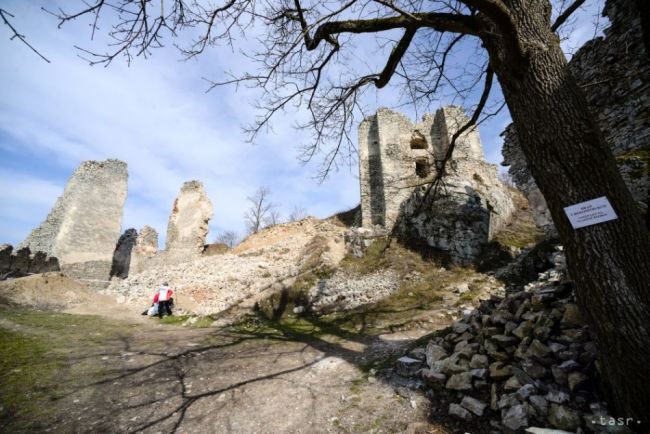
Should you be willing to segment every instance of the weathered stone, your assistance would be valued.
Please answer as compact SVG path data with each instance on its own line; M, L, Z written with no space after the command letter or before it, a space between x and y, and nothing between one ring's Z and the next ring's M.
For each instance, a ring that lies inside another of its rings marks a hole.
M488 369L484 368L476 368L478 369L473 369L470 371L473 377L478 379L485 380L489 377L489 373Z
M422 367L422 363L420 360L412 358L407 356L403 356L397 360L395 365L397 373L402 376L407 377L414 376Z
M547 344L551 350L554 354L557 354L567 348L565 345L555 342L551 342Z
M367 117L359 126L359 170L360 174L362 227L367 228L380 227L391 230L399 219L398 234L404 241L428 245L458 263L469 263L480 253L481 249L499 229L505 226L514 210L512 194L498 179L496 167L486 163L477 129L471 128L458 137L452 163L446 166L446 189L436 199L435 207L418 205L426 189L410 187L433 177L436 171L435 160L443 157L451 137L468 119L460 107L448 106L440 109L434 115L425 114L421 122L414 125L407 117L381 107L374 116ZM435 218L428 217L435 210Z
M543 342L546 342L550 336L551 330L549 327L543 326L538 326L540 327L535 327L533 331L533 336L537 339Z
M512 394L505 394L501 396L497 403L497 408L501 410L505 408L511 407L520 403L515 393L510 393Z
M561 404L569 401L570 396L565 392L556 390L551 390L546 394L544 398L548 401L552 403Z
M472 389L472 372L463 372L461 373L455 374L450 377L445 386L447 389L461 391L468 391Z
M568 374L568 379L567 377L569 389L574 392L583 386L587 381L588 377L582 373L577 371L575 371Z
M491 337L491 340L501 347L504 348L515 345L518 343L519 339L513 336L500 335L496 335Z
M21 243L19 247L29 247L32 252L45 252L48 256L57 258L62 270L73 277L92 280L98 287L108 283L116 243L120 235L123 209L127 191L127 169L125 163L117 160L87 161L81 164L69 179L62 196L58 199L47 218Z
M12 257L10 269L13 274L19 276L24 276L29 272L31 256L31 252L28 247L24 247L17 250L16 254Z
M13 246L8 244L0 244L0 274L4 274L10 271L11 265Z
M561 320L561 325L564 327L571 327L582 326L584 323L584 321L577 305L572 303L569 303L564 306L564 313Z
M490 387L490 406L491 410L495 411L499 409L498 407L498 403L499 397L497 391L497 387L496 383L492 383Z
M537 379L542 378L546 374L546 370L543 366L536 362L532 360L524 360L521 364L522 369L531 377Z
M549 364L549 360L548 358L552 353L551 349L546 345L535 339L529 347L527 351L527 355L537 361L543 364ZM550 361L552 364L552 359Z
M459 404L451 403L449 407L448 414L461 420L470 421L472 417L471 413L460 405Z
M577 412L565 406L555 404L551 404L548 413L548 422L552 427L564 430L574 430L580 426L580 418Z
M458 354L452 354L451 356L434 362L430 369L432 369L445 374L450 375L459 373L467 371L469 368L469 364L467 360L463 358L460 358Z
M477 416L482 416L487 406L487 404L481 401L476 399L469 396L465 396L461 401L460 405L471 412Z
M188 260L198 256L203 249L208 229L208 223L213 215L213 207L203 188L203 183L195 180L184 183L177 198L174 202L167 229L167 233L165 253L168 257L184 260Z
M510 365L506 365L502 362L498 361L491 364L489 368L490 372L490 376L493 380L497 381L506 379L512 375L512 368Z
M553 365L551 368L551 372L556 383L561 386L567 386L568 384L568 377L567 372L557 365Z
M548 413L548 402L543 396L539 395L533 395L528 398L529 403L535 410L538 415L545 418Z
M489 365L488 357L485 355L480 354L476 354L471 358L469 366L474 369L481 368L487 368Z
M423 369L419 372L421 377L427 386L436 389L443 387L445 384L448 377L444 374L430 369Z
M467 332L471 328L468 324L458 321L452 325L452 330L456 333L461 334Z
M489 356L499 361L506 361L510 358L507 353L503 351L500 351L498 346L490 340L486 340L484 343L484 346L488 355Z
M532 395L536 392L536 387L532 384L525 384L516 392L518 397L521 401L525 401L526 400Z
M134 274L140 273L153 264L153 259L158 251L158 234L156 230L149 226L144 226L139 231L131 253L131 259L129 269L129 273Z
M115 248L113 255L111 272L110 273L111 277L126 278L129 274L129 270L131 262L131 254L138 235L135 229L131 228L126 230L120 237Z
M448 355L447 351L441 346L436 344L432 341L428 343L426 350L426 358L427 364L431 367L433 363L447 357Z
M502 421L503 425L512 430L518 430L527 426L528 426L528 421L527 412L525 406L521 404L517 404L507 409L502 411Z
M521 387L521 384L516 376L511 376L504 384L504 390L508 391L517 390Z
M532 336L533 330L533 325L532 321L525 321L521 323L512 331L513 335L520 339L525 339L523 338L528 337Z
M484 327L483 329L483 333L487 336L494 336L500 334L502 334L502 328L494 326L489 326L491 327Z

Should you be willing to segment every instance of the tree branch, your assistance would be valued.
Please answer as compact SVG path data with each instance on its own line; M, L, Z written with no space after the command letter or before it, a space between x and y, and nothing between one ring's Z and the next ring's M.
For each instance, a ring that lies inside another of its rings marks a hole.
M41 58L48 63L52 63L44 55L39 52L36 48L26 41L25 36L20 34L13 26L8 19L7 16L13 18L15 16L5 10L0 8L0 17L2 17L4 24L8 26L14 34L10 38L10 40L18 39L28 47Z
M551 27L551 29L554 33L586 0L575 0L564 12L557 17L555 21Z

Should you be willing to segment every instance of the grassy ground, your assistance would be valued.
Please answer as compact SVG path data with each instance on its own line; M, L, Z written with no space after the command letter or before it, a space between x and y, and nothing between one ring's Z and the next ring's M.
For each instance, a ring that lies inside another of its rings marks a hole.
M131 333L129 325L122 323L111 323L99 317L35 311L14 307L0 306L0 399L0 432L32 432L40 427L54 409L63 383L81 383L97 378L103 374L96 366L90 366L85 358L77 359L70 356L82 348L84 353L99 351L105 342L117 340Z

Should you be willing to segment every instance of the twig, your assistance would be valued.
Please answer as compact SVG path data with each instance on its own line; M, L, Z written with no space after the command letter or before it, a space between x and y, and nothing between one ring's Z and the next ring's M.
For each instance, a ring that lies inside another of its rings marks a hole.
M26 41L25 36L20 34L13 26L10 22L7 17L15 18L14 15L5 10L0 8L0 15L5 25L9 27L13 33L9 40L13 40L16 38L22 42L41 58L48 63L51 63L49 59L48 59L42 54L33 46L28 42Z

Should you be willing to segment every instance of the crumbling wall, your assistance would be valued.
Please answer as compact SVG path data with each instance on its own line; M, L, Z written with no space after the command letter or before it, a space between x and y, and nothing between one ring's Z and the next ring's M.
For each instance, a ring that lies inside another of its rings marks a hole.
M206 237L209 229L208 224L213 214L213 208L201 182L196 180L185 182L173 204L167 229L167 236L165 250L158 252L158 235L155 229L148 226L143 227L135 239L131 253L128 274L133 275L154 267L169 266L198 259L204 250Z
M29 247L31 251L39 251L58 258L62 270L72 277L93 281L100 286L108 282L114 249L120 235L123 208L127 192L127 164L118 160L86 161L78 167L67 183L62 196L58 198L52 210L43 223L38 227L18 247Z
M430 183L436 172L436 162L444 159L453 136L469 119L460 107L448 106L438 110L435 115L425 114L421 122L414 125L406 116L381 108L376 115L366 118L359 127L359 143L362 227L375 233L389 231L398 223L397 232L404 241L420 248L425 246L450 257L454 262L468 263L477 255L481 246L488 242L509 220L514 208L510 191L499 180L496 166L486 163L478 130L472 128L460 135L456 141L452 160L448 162L444 182L445 186L434 199L430 196L424 205L420 205L426 189L423 185Z
M137 274L147 269L158 251L158 234L156 230L149 226L144 226L137 235L133 249L131 251L129 271L130 274Z
M596 117L606 141L612 150L623 178L642 211L647 215L650 189L650 57L644 44L639 3L633 0L607 0L603 13L609 18L611 25L604 31L605 37L598 37L586 43L573 57L569 63L570 70L583 90L589 105ZM520 149L513 125L504 130L503 165L508 166L513 179L527 196L533 208L536 222L551 236L556 233L544 200L529 172L525 158Z
M113 255L112 265L110 277L126 278L129 273L132 251L135 245L138 234L134 228L129 228L120 237L115 248Z
M203 250L209 228L208 223L213 214L213 208L201 182L195 180L184 183L177 198L174 202L167 229L167 233L165 253L168 261L183 261L199 256Z
M36 252L33 255L28 247L21 248L14 252L12 245L6 244L0 245L0 280L10 277L21 277L30 274L43 273L53 271L59 271L59 264L57 258L48 256L45 252Z

